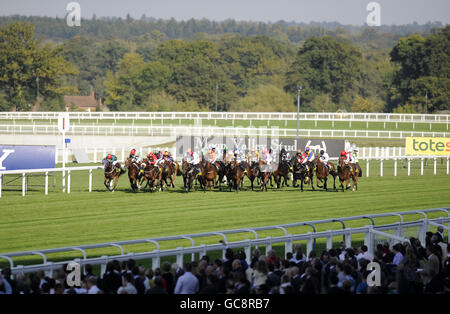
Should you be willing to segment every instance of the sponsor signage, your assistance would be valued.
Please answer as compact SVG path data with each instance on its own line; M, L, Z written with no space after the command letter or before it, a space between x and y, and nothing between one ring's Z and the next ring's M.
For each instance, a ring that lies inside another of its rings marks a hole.
M445 156L450 156L450 138L442 138L424 137L406 137L406 155L416 155L420 156L422 155Z
M0 171L7 170L37 169L50 168L55 168L55 146L10 145L0 145Z
M259 151L268 148L272 148L274 158L283 148L292 155L296 153L298 148L304 150L307 145L317 154L323 149L328 153L331 158L335 157L339 157L340 152L345 148L345 140L317 139L308 139L302 138L297 141L295 138L281 138L259 137L247 137L199 136L178 136L176 142L177 156L183 156L189 147L194 151L199 152L203 152L215 145L220 157L224 148L233 149L239 148L247 154L253 147Z

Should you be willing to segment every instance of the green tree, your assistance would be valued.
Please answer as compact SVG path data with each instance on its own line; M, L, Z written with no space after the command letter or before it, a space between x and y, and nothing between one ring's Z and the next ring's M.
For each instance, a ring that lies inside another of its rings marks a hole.
M248 95L234 102L230 108L230 111L265 112L292 112L296 110L296 108L293 104L291 95L287 94L283 89L272 85L259 85L258 87L249 90Z
M321 94L329 94L334 103L339 103L342 97L346 92L354 87L356 81L359 77L359 66L361 62L361 52L355 47L349 44L340 42L329 36L320 37L312 37L308 38L298 53L296 58L292 65L290 70L286 73L286 83L285 90L295 93L299 84L304 87L303 98L307 103L311 102L314 97Z
M16 22L0 28L0 90L4 91L7 101L16 106L17 110L30 110L36 99L38 84L39 82L39 95L52 98L56 97L69 91L76 91L76 89L63 85L64 77L68 75L76 75L76 70L72 64L64 60L61 49L52 47L48 44L43 46L39 40L34 39L34 28L33 24Z
M334 103L333 102L330 95L328 94L321 94L323 95L319 95L315 96L313 100L309 103L308 107L311 111L318 112L335 112L338 108L338 106Z

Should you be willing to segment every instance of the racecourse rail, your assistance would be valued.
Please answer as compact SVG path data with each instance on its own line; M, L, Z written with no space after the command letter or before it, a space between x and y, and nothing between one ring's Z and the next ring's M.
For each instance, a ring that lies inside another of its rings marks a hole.
M368 251L373 254L376 242L385 239L391 242L410 242L405 233L410 228L418 228L418 232L414 236L418 238L423 245L425 241L426 233L432 227L442 226L448 233L450 220L449 207L431 209L363 215L350 217L336 218L270 226L238 229L173 236L122 241L48 249L6 253L0 253L0 258L8 261L13 275L24 274L44 270L48 276L52 277L54 270L59 269L71 261L55 262L48 261L46 254L76 251L81 252L82 258L73 260L81 266L88 264L93 265L101 265L101 275L105 272L107 263L112 260L125 261L131 258L138 260L152 260L152 269L160 267L161 258L175 256L177 265L183 265L184 255L191 254L191 260L195 261L195 254L199 254L200 259L210 251L222 251L222 256L225 256L226 248L244 248L246 255L247 262L250 263L252 247L265 246L267 252L275 244L284 243L285 253L292 252L294 241L306 241L306 256L315 248L316 240L320 238L326 238L326 248L330 250L333 246L333 237L341 235L347 247L351 247L353 234L364 234L364 244L368 247ZM92 249L106 248L115 247L120 250L120 254L88 258L85 250ZM42 264L25 265L15 265L11 258L38 255L43 259ZM124 246L134 244L153 244L156 248L150 252L132 253L125 253ZM160 250L160 243L165 241L182 240L187 240L191 241L191 246L172 249ZM219 244L202 244L196 245L194 239L214 236L221 236L227 245ZM342 229L333 229L320 232L316 232L316 225L337 222L342 224ZM227 235L240 233L253 233L254 239L248 238L240 241L228 242ZM381 217L399 217L399 222L376 226L374 218ZM258 238L258 231L280 230L285 234L281 236ZM301 226L310 226L313 231L301 234L290 234L287 229ZM346 227L346 222L363 219L370 221L370 225L351 228ZM423 215L423 219L406 222L403 216L417 214ZM443 213L437 218L429 218L429 213Z
M67 170L67 179L66 192L70 194L71 188L71 171L89 171L88 180L88 191L92 192L92 174L93 170L100 170L104 168L101 166L83 166L79 167L53 168L46 169L12 170L0 171L0 199L2 195L3 175L22 175L22 196L26 196L27 186L26 178L28 174L39 173L44 173L45 177L45 195L48 195L49 178L49 174L55 172L63 172L63 178L65 177L65 173ZM370 161L377 160L380 162L380 170L379 175L383 177L383 162L389 160L394 160L394 176L397 176L398 168L398 160L407 160L407 175L411 176L411 160L415 160L419 159L421 163L420 174L422 177L424 174L424 161L431 159L433 160L433 174L437 175L437 159L446 160L446 175L449 175L450 171L450 157L419 156L402 156L404 157L392 158L386 158L380 157L361 159L366 161L366 167L364 172L366 177L369 177L370 173ZM330 160L336 160L336 158L330 158Z
M99 120L107 119L114 120L192 120L198 119L217 120L272 120L276 121L297 120L297 112L191 112L69 112L70 119L82 120L86 119ZM332 121L387 122L404 122L427 123L450 123L450 115L446 114L409 114L387 113L349 113L345 112L339 113L309 112L307 113L303 112L298 115L300 120ZM58 119L59 112L0 112L0 119L13 120L51 120Z
M121 135L132 136L176 136L180 135L203 136L242 136L289 137L296 137L297 133L297 129L290 129L274 127L269 128L263 127L258 128L252 127L229 127L203 126L199 127L193 126L165 126L159 125L148 126L126 125L72 125L66 134L71 135L94 136L117 136ZM299 129L299 137L338 138L376 138L403 139L407 137L450 137L450 132L398 131L364 130L306 129ZM58 126L55 124L48 125L6 124L0 126L0 134L30 134L59 135Z

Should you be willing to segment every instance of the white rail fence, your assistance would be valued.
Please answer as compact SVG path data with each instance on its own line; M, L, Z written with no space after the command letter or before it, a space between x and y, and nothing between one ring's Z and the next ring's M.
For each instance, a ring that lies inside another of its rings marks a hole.
M394 161L393 173L394 177L398 175L399 165L400 161L407 169L407 175L410 176L414 173L411 168L411 162L415 160L420 160L420 176L424 175L425 165L429 160L433 160L433 175L438 175L438 160L446 164L446 175L450 175L450 157L416 156L402 156L404 157L392 158L370 158L362 159L361 157L359 164L364 165L363 159L365 162L365 168L362 168L363 176L368 177L373 174L370 170L376 162L379 162L379 170L378 175L382 177L384 173L385 166L384 161ZM43 173L45 177L44 192L47 196L49 189L49 174L56 172L63 172L63 177L65 177L65 170L67 173L67 193L71 193L71 172L76 171L84 171L89 170L88 183L88 191L92 192L92 171L95 170L103 169L102 166L83 166L79 167L66 167L64 172L63 168L36 169L26 170L18 170L0 171L0 198L2 197L3 175L20 175L22 178L22 196L25 196L28 188L27 185L27 176L31 174ZM336 160L336 159L330 158L330 160Z
M218 120L276 120L280 121L291 120L297 120L297 112L189 112L69 112L70 119L77 120L144 120L193 120L197 119ZM446 114L407 114L385 113L339 113L303 112L299 114L299 120L332 121L386 122L405 122L428 123L450 123L450 115ZM53 120L58 118L59 112L0 112L0 119L9 120Z
M223 257L227 248L222 244L196 244L197 239L218 236L222 237L227 243L228 248L244 248L247 258L247 262L250 263L252 247L265 246L267 252L275 244L284 244L285 253L292 252L294 241L306 241L306 255L316 248L316 239L325 239L327 249L331 249L333 245L333 237L342 236L347 247L351 247L354 235L363 235L364 243L368 248L369 252L373 253L378 237L398 242L409 241L404 232L409 228L414 228L418 231L414 234L424 246L426 233L432 227L443 226L448 235L450 217L449 208L436 208L434 209L407 211L329 219L263 227L248 228L165 237L151 238L86 245L82 245L59 248L8 253L0 253L0 258L8 261L13 275L24 274L44 270L48 276L52 277L54 270L59 269L70 261L54 262L48 260L46 254L76 251L81 252L82 258L73 259L82 266L89 265L101 265L101 275L105 272L107 263L112 260L125 261L131 258L138 260L151 260L153 269L159 267L162 258L175 256L177 265L184 265L184 255L188 255L193 262L197 253L200 258L212 251L222 251ZM114 246L120 250L120 254L88 258L86 250L105 248ZM15 265L13 258L23 256L40 255L44 261L40 264L28 265ZM161 250L161 242L185 239L191 241L191 246L172 249ZM149 244L155 247L153 251L135 253L131 252L125 253L124 245ZM395 223L376 226L374 218L396 216L401 220ZM316 225L336 222L342 224L342 229L335 229L317 232ZM227 242L227 234L253 234L254 238L231 242ZM298 234L291 234L287 229L302 226L312 226L313 232ZM258 231L281 230L285 235L271 237L259 238ZM368 219L372 223L361 227L347 228L345 222ZM423 215L423 219L405 222L404 215L418 214ZM443 213L437 218L428 218L429 213Z
M239 127L221 127L205 126L201 127L189 126L134 126L126 125L121 126L117 125L72 125L66 135L99 136L117 136L121 135L130 136L176 136L181 135L204 136L239 136L296 137L296 129L289 129L273 127L269 128ZM349 130L321 129L299 129L299 136L313 138L313 137L322 138L376 138L403 139L407 137L450 137L450 132L399 131ZM34 134L55 135L59 134L58 129L56 125L0 125L0 134Z

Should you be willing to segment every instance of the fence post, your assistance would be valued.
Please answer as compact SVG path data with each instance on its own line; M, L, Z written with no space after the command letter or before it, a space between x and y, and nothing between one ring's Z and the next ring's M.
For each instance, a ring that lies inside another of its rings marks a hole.
M383 174L383 158L381 158L380 161L380 175L382 178Z
M183 266L183 247L177 247L178 250L180 250L180 253L177 253L176 258L176 262L179 267L183 268L184 264Z
M424 158L421 158L421 175L423 175L423 172L424 168L423 170L424 166Z
M71 172L72 171L68 170L68 174L67 181L68 179L67 186L67 193L70 194L71 178Z
M403 227L402 223L399 223L398 227L396 229L395 235L399 237L403 237Z
M248 242L246 246L245 247L246 260L249 265L250 265L251 261L251 244L249 239L248 238Z
M394 158L394 176L397 176L397 158Z
M50 266L50 269L45 271L45 275L49 277L49 278L53 278L53 262L47 262L46 265Z
M418 238L422 245L425 246L426 242L426 234L428 225L428 221L425 219L423 219L423 224L419 227L419 231Z
M345 241L346 247L348 248L352 247L352 237L351 228L346 228Z
M449 175L449 169L450 171L449 166L450 163L449 162L450 158L448 157L447 156L446 163L446 174ZM450 240L450 237L449 238Z
M410 176L410 158L407 159L408 167L408 176Z
M152 270L156 270L155 269L160 267L160 258L159 253L158 251L158 256L153 258L152 259ZM180 267L182 267L181 265Z
M437 160L435 156L434 158L434 175L436 175L437 165Z
M327 250L328 250L332 249L333 243L333 239L332 232L333 231L329 230L329 235L327 236L326 245Z
M292 236L293 235L289 234L289 238L285 243L285 255L288 252L292 252L293 244Z
M371 231L372 227L373 226L366 226L370 229L364 234L364 245L366 245L369 253L373 254L373 235Z
M22 173L22 196L25 196L26 192L26 173L24 173L26 172Z
M366 162L366 177L369 177L369 168L370 170L369 163L369 159L367 159Z
M310 232L308 232L309 237L307 241L306 255L309 256L310 253L313 249L313 242L312 233Z
M48 195L48 172L49 171L45 172L45 195Z
M101 277L103 277L103 276L106 272L106 268L108 261L108 256L103 256L100 258L104 259L104 261L101 265L101 268L100 273Z
M92 169L90 169L89 172L89 192L92 192Z

